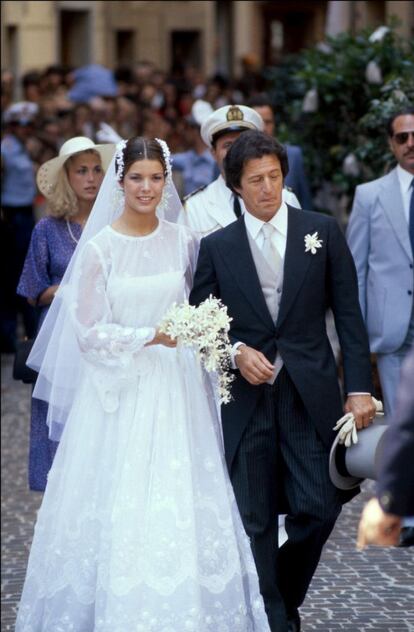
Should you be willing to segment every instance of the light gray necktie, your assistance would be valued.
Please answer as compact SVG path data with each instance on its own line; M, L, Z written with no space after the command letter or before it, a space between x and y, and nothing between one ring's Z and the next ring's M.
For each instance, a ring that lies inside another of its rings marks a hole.
M264 223L261 229L264 238L263 243L262 249L262 253L273 270L278 274L282 261L282 259L276 248L272 242L272 237L276 229L273 225L268 223Z

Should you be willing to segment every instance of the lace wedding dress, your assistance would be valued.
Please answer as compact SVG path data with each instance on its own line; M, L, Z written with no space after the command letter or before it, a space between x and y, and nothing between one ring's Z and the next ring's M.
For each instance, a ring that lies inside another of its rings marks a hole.
M133 237L120 234L108 225L86 244L82 256L76 300L71 307L84 362L79 385L48 482L36 526L16 628L20 632L269 632L249 542L244 532L225 465L221 432L213 393L191 350L167 348L161 345L143 346L154 337L154 329L172 302L182 302L187 295L197 246L185 228L161 220L156 230L146 237Z

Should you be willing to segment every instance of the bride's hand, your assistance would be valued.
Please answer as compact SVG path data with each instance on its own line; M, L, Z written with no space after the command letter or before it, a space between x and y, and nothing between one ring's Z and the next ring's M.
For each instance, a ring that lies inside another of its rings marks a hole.
M156 345L159 344L163 345L167 347L173 348L177 346L177 340L172 338L166 334L162 332L161 332L157 329L154 337L152 341L147 344L146 346Z

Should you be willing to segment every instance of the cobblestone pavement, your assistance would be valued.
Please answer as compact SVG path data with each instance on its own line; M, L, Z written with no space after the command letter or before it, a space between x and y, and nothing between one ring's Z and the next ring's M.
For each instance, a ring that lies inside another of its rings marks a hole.
M363 503L370 495L371 486L367 485L362 494L346 506L326 547L301 612L304 632L316 631L321 632L401 632L414 631L414 576L413 549L383 549L373 546L361 553L355 551L355 538L357 523ZM13 631L16 607L22 586L36 512L41 501L41 494L27 491L27 463L30 387L13 381L11 375L12 357L7 355L2 357L2 420L1 424L2 460L2 632Z

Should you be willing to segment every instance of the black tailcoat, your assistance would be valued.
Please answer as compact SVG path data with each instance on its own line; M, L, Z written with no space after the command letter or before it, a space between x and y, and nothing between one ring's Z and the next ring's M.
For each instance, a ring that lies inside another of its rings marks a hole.
M227 307L232 320L230 335L232 342L241 341L262 352L272 363L278 350L285 366L321 438L328 450L334 438L333 427L338 418L343 415L343 404L338 381L336 364L326 330L326 310L332 308L341 347L344 373L345 392L373 392L368 340L359 305L357 279L353 260L343 235L334 219L319 213L305 212L288 206L288 222L287 243L284 264L284 280L278 319L275 324L268 310L251 253L243 217L226 227L202 239L190 302L197 305L211 294L220 298ZM221 407L226 458L230 471L240 440L261 395L263 386L251 385L235 370L236 378L232 385L233 402ZM314 254L305 251L305 236L316 233L323 245Z

